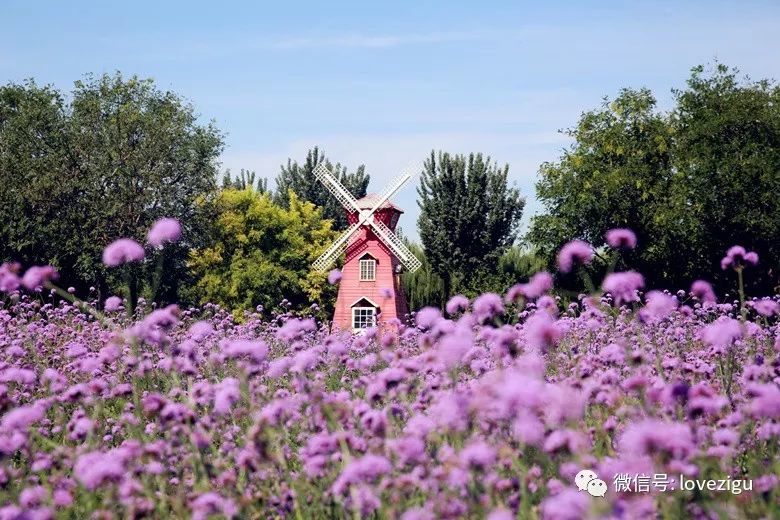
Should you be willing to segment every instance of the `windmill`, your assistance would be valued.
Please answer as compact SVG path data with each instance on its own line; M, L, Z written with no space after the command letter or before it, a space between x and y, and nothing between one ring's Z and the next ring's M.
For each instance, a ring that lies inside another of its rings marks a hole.
M384 323L393 318L403 320L408 312L407 302L400 281L400 274L404 268L411 272L418 269L421 263L394 232L398 220L403 211L388 200L412 178L412 174L404 173L393 179L380 195L370 194L358 200L341 183L324 164L320 164L313 172L315 176L336 198L344 208L350 225L337 239L313 264L316 271L325 272L346 252L333 320L334 327L355 332L375 325L379 316Z

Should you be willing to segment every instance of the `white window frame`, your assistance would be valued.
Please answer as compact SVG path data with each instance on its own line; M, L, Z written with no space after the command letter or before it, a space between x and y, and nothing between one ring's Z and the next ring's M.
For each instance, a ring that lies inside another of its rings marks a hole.
M376 259L372 258L365 258L359 260L359 281L376 281Z
M376 325L376 317L377 311L376 307L359 306L361 307L352 307L352 326L354 333ZM369 320L362 320L359 324L355 321L358 316L358 311L371 311L366 314L371 316ZM362 326L355 326L357 325L364 325Z

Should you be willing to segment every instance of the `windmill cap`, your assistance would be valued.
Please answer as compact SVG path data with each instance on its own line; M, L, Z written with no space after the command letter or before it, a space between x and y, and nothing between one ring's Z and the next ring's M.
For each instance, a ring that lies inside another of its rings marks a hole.
M374 193L370 193L356 201L360 209L372 209L376 203L380 198L378 194ZM397 211L403 214L403 210L388 200L387 200L381 205L380 209L392 209Z

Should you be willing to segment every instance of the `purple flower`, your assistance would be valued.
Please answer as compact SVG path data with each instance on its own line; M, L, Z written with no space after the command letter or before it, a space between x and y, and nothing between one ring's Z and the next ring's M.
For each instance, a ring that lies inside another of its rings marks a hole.
M191 338L196 341L200 341L208 337L214 332L214 328L210 322L206 321L197 321L191 325L188 332Z
M22 285L30 291L43 286L48 281L58 279L58 274L55 268L51 266L32 266L24 274L21 280Z
M400 520L436 520L436 515L430 511L422 507L414 507L407 510L401 515Z
M780 418L780 389L774 384L753 384L747 390L748 395L753 396L753 400L750 405L750 412L754 417L772 419Z
M36 382L37 378L36 372L28 369L14 367L10 367L0 372L0 382L14 382L21 385L32 385Z
M264 341L260 340L253 341L247 340L235 340L227 343L223 348L225 355L232 358L237 358L245 356L252 358L256 363L260 363L265 360L268 354L268 346Z
M588 495L572 488L566 488L559 492L544 499L541 505L542 518L545 520L579 520L585 517L590 501Z
M638 301L639 297L636 292L644 286L644 279L641 274L632 271L611 273L606 276L602 285L604 291L611 294L615 300L616 305L620 305L622 302L633 301Z
M73 498L70 492L64 489L56 489L53 494L53 501L54 505L62 507L67 507L71 506L73 502Z
M507 509L499 508L501 509L496 509L490 512L486 518L486 520L514 520L515 516Z
M776 314L780 314L780 304L774 300L766 299L756 301L752 302L751 303L752 308L759 314L766 317L770 317Z
M190 507L192 510L192 516L193 520L205 520L215 515L221 515L229 519L235 517L238 513L238 508L233 500L225 498L215 492L207 492L202 494L190 503Z
M698 280L693 282L690 290L691 294L697 298L701 301L707 303L716 303L716 296L712 287L711 284L706 281L702 280Z
M18 407L8 412L3 416L1 426L4 431L20 430L26 430L32 424L43 419L45 412L42 406L36 404L32 405Z
M704 327L701 333L702 340L711 347L720 348L724 348L728 346L734 341L742 337L742 329L740 321L724 316L714 322Z
M424 330L431 329L434 325L441 317L441 311L434 307L424 307L418 311L414 316L417 326Z
M117 482L125 475L125 458L123 453L117 450L113 450L105 453L98 451L90 452L80 456L74 465L74 474L81 484L89 490L93 491L102 485L107 482Z
M19 504L26 508L34 508L40 506L46 499L48 493L45 487L41 486L35 486L31 487L28 487L22 490L19 496Z
M389 473L393 469L390 463L385 457L369 454L354 460L347 465L332 486L333 493L337 495L343 495L350 485L372 482L380 476Z
M239 381L234 378L225 378L220 384L216 386L214 401L214 411L216 415L225 415L229 413L233 405L240 400L240 396Z
M390 288L380 288L379 290L379 294L384 298L392 298L394 294L393 290Z
M593 257L593 250L590 244L581 240L573 240L564 245L559 252L558 257L558 265L561 272L567 273L571 271L575 265L582 264L586 264L590 263Z
M445 307L446 311L449 315L453 315L459 312L467 310L469 306L469 299L462 295L456 295L451 298L447 302Z
M537 349L544 351L558 343L562 336L562 332L558 327L552 316L546 312L537 312L528 319L524 327L527 341L529 345Z
M106 266L113 267L130 262L141 261L144 257L144 250L142 246L134 240L127 238L123 238L113 242L106 247L103 252L103 262Z
M273 378L277 378L283 376L289 369L292 366L293 360L291 357L286 356L279 358L275 359L269 363L269 367L267 373L269 377Z
M473 345L473 335L468 331L460 327L453 332L447 334L440 340L437 351L437 359L448 369L460 363L465 355Z
M167 242L177 242L181 237L182 232L180 222L173 218L162 218L155 222L149 231L147 237L148 243L154 247L158 247Z
M332 269L328 274L328 275L327 279L329 284L334 285L338 283L341 279L342 275L341 271L337 269Z
M543 295L552 288L553 282L553 278L551 274L545 271L534 274L530 279L528 283L515 285L509 289L504 299L508 303L517 301L521 296L529 300L535 300Z
M622 228L610 229L605 235L605 238L609 246L616 249L634 249L637 243L637 239L635 233L629 229Z
M119 310L122 306L123 302L122 298L115 296L110 296L105 300L104 305L104 311L111 312Z
M21 280L17 274L20 272L21 266L18 262L7 262L0 265L0 292L10 293L18 289L21 283Z
M736 245L728 249L725 257L721 261L721 268L724 270L730 267L736 269L740 268L746 265L750 265L754 266L758 264L759 259L757 253L753 252L747 252L744 247Z
M460 461L466 466L471 466L483 469L490 467L494 462L496 458L496 451L489 445L485 442L480 440L468 444L460 453Z
M295 341L308 332L316 330L316 325L313 319L290 319L277 331L276 335L279 340L287 342Z
M619 442L621 452L627 455L638 456L643 455L666 454L676 459L683 459L695 452L695 441L689 425L677 422L664 421L652 419L647 419L632 423L624 430Z
M505 311L502 299L498 294L490 293L485 293L476 298L473 304L473 312L478 321L482 322L504 313Z
M640 310L639 315L644 321L659 321L669 316L677 307L678 303L676 298L661 291L649 291L646 296L646 303L644 308Z

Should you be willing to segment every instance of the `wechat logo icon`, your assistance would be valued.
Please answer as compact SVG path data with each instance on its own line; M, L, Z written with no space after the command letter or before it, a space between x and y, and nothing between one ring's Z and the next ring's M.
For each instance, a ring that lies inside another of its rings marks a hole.
M598 477L593 471L585 469L578 472L574 479L577 487L580 491L587 491L592 497L604 497L607 490L607 485L605 481L598 478Z

